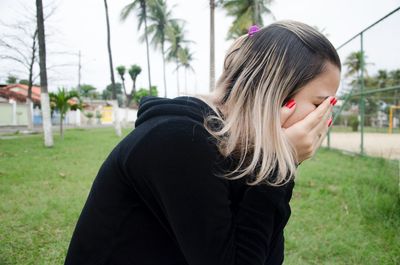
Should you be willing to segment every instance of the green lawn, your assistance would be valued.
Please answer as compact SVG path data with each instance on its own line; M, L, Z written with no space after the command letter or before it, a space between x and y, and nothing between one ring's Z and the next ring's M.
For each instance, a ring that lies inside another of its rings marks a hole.
M400 201L399 186L400 174L399 161L389 161L382 159L344 155L337 151L320 150L315 158L301 165L299 175L292 200L292 216L286 230L286 264L356 264L365 265L400 264Z
M398 164L380 159L353 157L332 151L320 150L314 159L303 163L300 168L292 201L292 215L286 230L286 264L400 264L400 211L398 177ZM88 130L67 130L64 142L56 137L54 148L46 149L42 147L42 141L39 135L6 140L0 140L0 265L50 264L62 264L74 226L98 169L108 154L119 140L114 134L111 128Z

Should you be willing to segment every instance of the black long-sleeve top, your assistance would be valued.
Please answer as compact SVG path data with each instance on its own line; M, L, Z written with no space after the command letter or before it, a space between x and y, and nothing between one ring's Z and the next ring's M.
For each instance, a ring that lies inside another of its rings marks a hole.
M215 173L231 167L234 160L222 157L219 153L214 141L203 125L203 118L214 111L205 103L196 97L179 97L172 99L153 97L146 97L141 100L134 130L114 148L102 165L93 183L91 190L75 228L64 264L157 265L254 265L282 264L284 255L284 243L283 230L290 215L289 202L294 184L293 180L283 187L273 187L265 185L250 186L245 183L245 178L230 180L216 177Z

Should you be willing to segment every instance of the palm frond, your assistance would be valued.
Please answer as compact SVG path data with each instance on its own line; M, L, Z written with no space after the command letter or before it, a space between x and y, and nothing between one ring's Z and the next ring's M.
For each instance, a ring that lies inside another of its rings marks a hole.
M228 39L236 38L246 33L249 26L256 24L263 27L263 16L266 14L271 15L275 19L271 11L268 7L272 2L272 0L227 0L225 1L221 1L221 6L227 11L227 15L233 17L234 19L232 26L229 28L227 38Z
M136 0L131 3L126 5L121 11L120 15L120 19L121 21L125 21L130 14L132 13L135 8L136 10L136 6L138 2L137 0Z

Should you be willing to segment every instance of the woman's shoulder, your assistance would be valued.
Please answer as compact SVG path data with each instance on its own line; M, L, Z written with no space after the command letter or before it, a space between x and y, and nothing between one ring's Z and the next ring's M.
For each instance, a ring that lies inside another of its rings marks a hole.
M136 123L136 128L132 134L144 140L158 142L184 142L188 144L193 143L214 143L210 134L206 128L204 123L207 116L213 113L212 109L201 99L193 97L186 96L184 97L177 97L173 99L157 98L151 98L141 101L141 106L138 113L138 119Z
M196 149L215 148L215 143L213 138L201 122L192 119L188 117L180 116L171 117L159 119L154 127L147 133L146 140L153 144L162 145L166 145L171 147L175 147L174 149L164 151L173 151L176 147L181 146L183 148L188 150L193 149L194 152Z
M216 155L216 144L215 140L206 129L202 123L190 117L183 115L166 115L154 117L136 128L120 143L120 154L126 157L136 154L141 154L151 153L155 156L162 157L173 157L183 159L190 159L193 154L199 154L206 158L212 155Z

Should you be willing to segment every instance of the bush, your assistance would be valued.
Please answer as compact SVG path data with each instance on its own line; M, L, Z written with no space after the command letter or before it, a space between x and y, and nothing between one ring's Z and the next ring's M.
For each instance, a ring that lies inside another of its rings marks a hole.
M91 112L87 112L86 111L85 116L89 119L93 118L94 114Z
M86 112L84 113L85 117L89 118L88 119L87 124L91 125L92 123L92 118L94 117L94 113L92 112Z
M95 113L96 121L97 124L101 124L101 119L103 115L102 114L100 111L96 111Z
M133 99L135 103L139 103L142 97L150 95L148 89L142 88L138 90L133 97ZM151 95L154 96L158 96L157 86L152 86L151 91Z
M358 119L358 116L354 115L353 116L349 116L349 123L351 127L353 132L359 131L358 130L359 123Z

